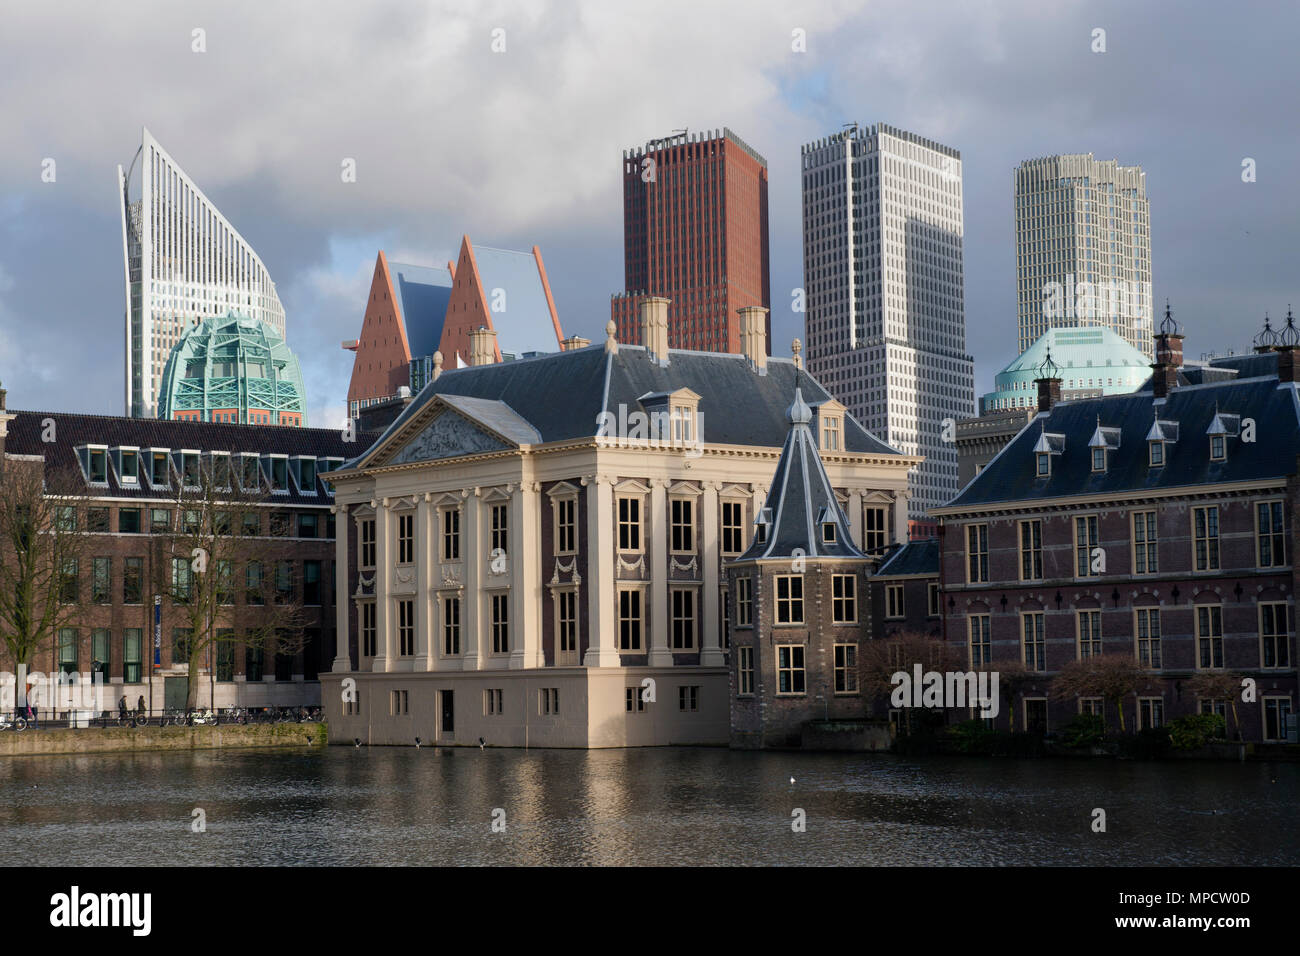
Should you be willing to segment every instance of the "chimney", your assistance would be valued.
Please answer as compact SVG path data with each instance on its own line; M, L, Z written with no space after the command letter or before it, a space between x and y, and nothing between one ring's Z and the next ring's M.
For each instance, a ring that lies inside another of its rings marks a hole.
M470 331L470 366L492 364L496 361L495 354L496 331L484 327Z
M640 328L642 344L646 349L648 356L652 356L662 364L668 362L668 306L672 300L661 297L649 296L640 300Z
M755 306L738 308L741 352L756 370L765 373L767 358L766 317L768 312L766 308Z
M1296 372L1295 354L1300 342L1300 330L1296 327L1291 309L1288 306L1287 321L1286 326L1278 336L1278 343L1276 347L1278 376L1280 383L1293 383L1297 381ZM0 392L0 411L3 410L2 397L4 393Z
M1155 362L1150 366L1153 370L1153 395L1155 399L1165 399L1173 388L1177 387L1179 370L1183 363L1183 344L1184 336L1179 333L1177 324L1172 318L1171 310L1167 301L1165 316L1161 323L1160 330L1155 337Z
M561 351L570 351L585 348L591 344L590 340L575 334L561 341Z
M1062 380L1058 378L1040 378L1035 380L1038 390L1037 408L1041 412L1050 411L1061 399L1061 390Z

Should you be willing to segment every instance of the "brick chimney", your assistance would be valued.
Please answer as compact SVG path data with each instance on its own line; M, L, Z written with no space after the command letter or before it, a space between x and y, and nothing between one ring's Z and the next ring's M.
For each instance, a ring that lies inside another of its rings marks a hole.
M1153 396L1157 399L1166 399L1170 391L1178 385L1178 371L1183 364L1183 335L1179 333L1177 324L1172 318L1171 310L1167 301L1165 316L1155 337L1155 362L1150 366L1153 370Z
M768 309L756 306L738 308L741 352L756 370L766 371L767 353L766 320Z
M470 332L470 366L476 366L496 363L495 347L496 331L481 327Z
M641 342L648 354L663 363L668 361L668 310L671 300L663 297L648 296L640 300L639 310Z
M1043 412L1050 411L1052 407L1061 400L1061 392L1062 380L1058 377L1040 378L1035 380L1038 390L1037 405L1038 411Z
M1286 326L1278 336L1278 343L1275 349L1277 353L1277 364L1279 383L1293 383L1297 381L1296 374L1296 351L1300 343L1300 329L1297 329L1291 309L1288 307Z

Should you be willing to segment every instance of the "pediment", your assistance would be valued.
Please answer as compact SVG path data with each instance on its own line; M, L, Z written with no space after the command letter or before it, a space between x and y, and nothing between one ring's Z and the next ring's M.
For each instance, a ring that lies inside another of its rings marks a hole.
M444 408L416 434L380 457L374 464L381 465L435 460L509 450L514 447L467 417L450 408Z

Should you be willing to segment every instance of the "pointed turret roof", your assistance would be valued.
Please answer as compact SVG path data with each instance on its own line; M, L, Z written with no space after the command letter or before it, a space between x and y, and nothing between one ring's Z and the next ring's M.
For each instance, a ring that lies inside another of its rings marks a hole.
M796 386L793 401L785 415L790 425L765 505L759 515L759 525L766 525L766 535L755 534L751 547L738 559L742 561L762 558L829 557L866 558L852 541L849 523L837 500L822 464L811 427L812 410L803 398L801 388ZM834 529L827 540L827 525Z

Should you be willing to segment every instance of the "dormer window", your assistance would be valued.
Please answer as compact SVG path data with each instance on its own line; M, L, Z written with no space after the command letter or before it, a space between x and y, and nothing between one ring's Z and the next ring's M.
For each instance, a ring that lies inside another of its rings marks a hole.
M170 484L170 471L169 454L166 449L150 449L150 468L149 473L150 483L156 488L167 488Z
M817 522L821 529L821 539L823 544L835 544L837 540L837 527L835 515L830 508L822 507L817 516Z
M1092 473L1104 473L1107 469L1108 451L1117 450L1120 446L1121 431L1117 428L1100 426L1100 421L1090 441Z
M229 453L212 453L210 466L213 486L218 489L227 490L231 487L231 462Z
M673 405L671 409L672 433L673 441L681 443L691 443L695 440L694 415L694 410L690 407L682 405Z
M1222 412L1216 408L1215 416L1207 428L1206 433L1210 439L1210 460L1216 462L1226 460L1226 438L1235 437L1239 434L1240 426L1240 415Z
M1226 460L1226 438L1222 435L1212 435L1210 439L1210 457L1212 461L1222 461Z
M139 485L139 454L137 449L118 449L120 482L125 485Z
M1050 453L1044 452L1036 453L1037 464L1036 469L1037 476L1042 477L1048 477L1051 473L1051 457Z
M181 451L180 456L180 469L183 485L187 488L198 488L201 484L200 451Z
M819 439L819 446L822 451L841 451L844 446L844 426L845 406L831 398L816 405L817 426L813 433Z
M247 491L255 491L261 488L258 455L241 455L241 465L240 474L242 488Z
M271 491L275 493L288 493L288 457L283 455L270 455L267 460L267 470Z
M771 509L766 507L761 509L755 524L755 539L759 544L763 544L767 543L768 537L768 529L772 521L772 514Z
M1164 466L1165 456L1164 442L1158 440L1149 442L1149 464L1151 468L1160 467Z
M107 448L88 448L87 465L87 480L94 484L107 484Z
M1092 449L1092 471L1095 473L1106 471L1106 449L1103 447L1097 447Z
M835 451L840 449L840 418L828 416L822 423L822 449L828 451Z

